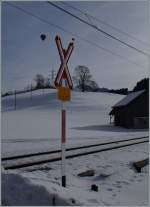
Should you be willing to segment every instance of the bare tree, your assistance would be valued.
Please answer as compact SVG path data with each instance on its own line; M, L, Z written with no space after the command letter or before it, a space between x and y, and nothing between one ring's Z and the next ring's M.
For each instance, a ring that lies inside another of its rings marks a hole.
M93 80L90 80L88 85L91 90L93 91L97 91L97 90L99 87L97 83Z
M95 81L92 80L92 74L91 76L90 71L88 67L81 65L80 65L76 67L74 71L74 74L73 79L79 89L83 92L88 88L91 88L91 90L94 86L94 88L98 86Z
M45 84L45 79L43 75L39 74L37 74L34 79L36 83L36 88L43 88Z

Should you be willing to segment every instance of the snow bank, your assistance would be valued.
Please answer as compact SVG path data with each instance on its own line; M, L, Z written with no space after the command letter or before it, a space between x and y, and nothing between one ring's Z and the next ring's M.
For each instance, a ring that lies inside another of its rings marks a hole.
M74 199L69 197L69 193L67 189L65 189L60 186L56 186L56 185L52 183L48 183L46 187L43 182L37 183L21 175L13 172L7 172L7 173L3 171L2 174L2 205L9 205L13 206L17 205L24 206L30 205L39 206L49 206L53 205L62 206L66 206L77 205L77 203Z

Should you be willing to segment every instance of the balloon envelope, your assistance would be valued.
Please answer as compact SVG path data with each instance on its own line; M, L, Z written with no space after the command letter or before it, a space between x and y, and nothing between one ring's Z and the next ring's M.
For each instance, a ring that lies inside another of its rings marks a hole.
M46 35L45 34L41 34L41 36L40 36L42 40L45 40L46 39Z

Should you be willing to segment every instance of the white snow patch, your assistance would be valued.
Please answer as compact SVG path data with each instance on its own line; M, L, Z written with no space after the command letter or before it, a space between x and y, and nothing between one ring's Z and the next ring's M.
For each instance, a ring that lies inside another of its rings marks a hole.
M29 179L25 177L20 174L12 172L3 172L2 175L2 205L13 206L17 205L30 206L32 205L37 206L50 206L54 205L61 206L80 205L79 204L76 200L71 197L69 191L60 186L57 186L56 184L48 182L48 179L47 181L39 180L33 179Z

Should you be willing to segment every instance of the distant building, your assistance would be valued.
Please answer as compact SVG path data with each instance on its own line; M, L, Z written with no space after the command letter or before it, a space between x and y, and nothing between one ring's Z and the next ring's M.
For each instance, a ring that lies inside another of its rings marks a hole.
M116 126L120 126L128 128L149 128L149 95L148 91L144 90L140 91L131 93L124 98L113 106L111 112L109 113L110 117L110 118L114 117L114 123Z

